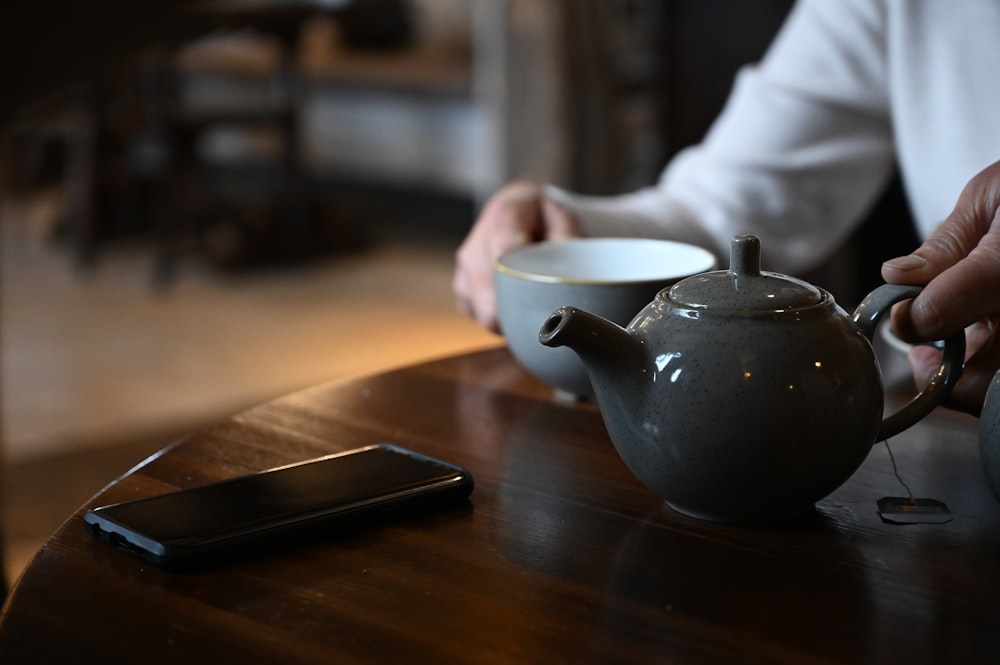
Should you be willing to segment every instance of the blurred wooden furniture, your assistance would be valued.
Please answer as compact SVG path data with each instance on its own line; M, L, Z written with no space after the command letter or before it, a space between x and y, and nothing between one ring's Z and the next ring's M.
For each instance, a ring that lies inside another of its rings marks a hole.
M976 420L941 411L892 442L899 472L919 495L946 501L954 518L947 524L892 525L879 520L876 500L903 493L881 443L855 476L803 518L783 523L735 526L698 521L676 514L638 483L616 455L593 405L555 402L549 390L524 373L503 348L444 359L294 394L225 420L165 450L107 487L60 528L26 568L0 618L0 662L72 662L82 654L99 662L188 663L613 662L684 663L990 663L1000 651L1000 608L993 597L1000 586L1000 507L987 486L977 455ZM87 507L186 487L386 439L467 466L478 481L469 504L338 533L193 573L167 573L95 540L83 528L81 513Z
M117 64L97 59L70 84L48 92L51 104L30 109L13 127L15 151L10 156L13 190L31 181L26 157L54 144L64 154L63 163L66 216L59 231L69 243L78 266L92 266L103 241L125 233L151 231L158 242L154 277L159 283L171 277L176 257L194 249L218 253L220 264L239 252L239 240L293 259L314 249L305 229L310 211L302 154L303 87L298 66L298 42L303 23L323 15L337 21L344 43L384 49L409 40L410 22L406 0L357 0L333 4L312 0L270 1L215 0L211 2L177 3L173 14L167 16L160 36L138 46L126 39L129 49ZM270 135L278 149L211 168L204 144L219 132ZM256 234L265 215L275 218L278 230L264 237L236 238ZM218 219L225 220L228 242L210 242L223 234L209 234L205 227ZM214 39L222 47L204 47Z
M208 178L198 168L197 142L218 127L267 128L280 136L279 168L264 177L251 175L251 195L268 188L278 191L275 215L287 219L292 246L303 215L303 193L334 194L343 181L368 183L389 192L412 187L482 201L510 179L523 178L553 183L589 194L617 193L653 183L670 154L699 139L725 99L737 67L760 57L791 0L767 0L748 9L736 1L586 0L474 0L470 3L444 1L444 6L462 18L453 20L458 38L435 41L425 35L416 11L409 14L403 8L433 5L389 0L258 2L224 1L198 4L198 11L183 13L188 32L201 33L212 27L254 28L277 39L280 54L270 71L234 71L201 59L166 68L178 80L218 74L218 82L276 83L282 92L270 104L238 102L223 109L202 110L166 103L142 134L133 155L148 155L146 181L163 181L155 156L165 157L174 186L161 188L152 212L159 216L160 273L169 273L173 255L192 243L198 215L238 217L207 202ZM297 61L298 38L305 21L320 15L331 17L341 35L322 57ZM93 217L74 227L83 262L93 254ZM86 206L86 177L79 177L76 198ZM257 225L235 222L236 234ZM97 159L108 153L99 146L89 151ZM395 48L357 47L370 41ZM413 36L408 48L406 32L409 19ZM317 186L307 187L306 174Z

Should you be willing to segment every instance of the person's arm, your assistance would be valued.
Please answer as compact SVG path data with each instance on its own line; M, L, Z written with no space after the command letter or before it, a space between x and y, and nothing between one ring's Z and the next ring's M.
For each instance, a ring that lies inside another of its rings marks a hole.
M812 267L841 245L885 187L894 167L894 150L888 113L884 15L881 3L874 0L805 0L796 6L760 64L742 68L725 109L701 143L680 153L664 172L656 187L619 197L589 197L556 190L552 196L579 218L582 235L636 235L692 241L724 254L734 234L752 233L761 237L769 269L793 273Z
M459 305L488 327L496 329L492 268L499 253L525 242L550 239L547 228L565 228L553 215L573 220L573 232L588 236L641 236L693 242L724 256L733 235L750 232L762 237L768 269L794 273L817 263L844 240L887 182L893 167L893 148L887 112L883 14L878 0L804 0L797 5L761 65L743 69L727 106L702 144L684 152L671 163L656 186L623 196L587 197L550 187L531 186L530 196L513 196L507 188L491 200L460 249L454 283Z
M1000 162L996 162L975 176L963 190L953 211L926 241L911 254L885 262L882 268L883 279L890 283L927 285L915 300L898 305L893 312L893 326L902 338L912 342L937 340L966 329L967 361L963 377L955 387L948 405L978 415L991 379L1000 366L1000 345L997 341L997 330L1000 325ZM923 386L940 362L941 353L930 346L917 346L908 354L917 383Z

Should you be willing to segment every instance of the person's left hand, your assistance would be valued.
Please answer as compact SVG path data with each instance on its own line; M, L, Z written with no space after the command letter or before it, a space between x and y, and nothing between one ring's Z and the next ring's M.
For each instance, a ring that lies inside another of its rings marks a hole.
M975 176L964 188L953 211L926 241L910 255L893 259L882 265L882 277L888 283L926 285L924 290L916 299L896 305L892 314L893 329L906 341L915 342L939 340L965 329L967 344L965 372L945 404L979 416L987 388L1000 366L1000 344L997 340L1000 326L1000 162L996 162ZM915 346L908 356L918 385L925 385L941 361L941 352L929 346Z

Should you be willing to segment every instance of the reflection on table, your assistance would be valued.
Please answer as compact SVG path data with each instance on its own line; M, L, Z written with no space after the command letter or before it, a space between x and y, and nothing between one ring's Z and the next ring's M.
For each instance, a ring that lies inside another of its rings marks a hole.
M989 662L1000 652L999 613L991 592L1000 586L1000 506L990 492L978 460L976 420L942 410L891 442L899 473L916 494L946 501L954 518L946 524L893 525L880 520L874 502L887 495L905 495L882 443L849 481L803 518L774 524L733 526L693 520L672 511L636 481L614 452L594 405L562 403L520 369L503 348L436 361L342 384L323 386L273 401L215 425L169 448L110 485L55 533L18 582L0 623L0 662L70 662L83 653L106 662L436 662L906 663ZM469 504L329 535L192 573L168 573L98 542L83 531L81 514L86 507L186 487L385 440L466 466L478 481Z

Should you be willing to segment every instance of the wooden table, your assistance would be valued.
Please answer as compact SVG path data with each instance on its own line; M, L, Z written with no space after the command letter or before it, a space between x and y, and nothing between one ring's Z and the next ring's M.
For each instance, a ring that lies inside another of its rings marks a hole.
M941 411L892 442L900 473L917 494L946 501L955 517L947 524L892 525L879 520L876 499L903 493L880 443L856 475L806 517L777 525L731 526L698 521L674 513L635 480L613 451L594 406L554 402L548 390L522 372L503 348L436 361L285 397L219 423L169 448L110 485L55 533L16 584L0 622L0 663L206 663L730 663L995 663L1000 656L1000 508L987 487L978 457L976 420ZM163 572L86 535L80 515L89 505L124 500L211 481L384 440L395 442L469 467L478 483L468 505L358 529L193 573Z

